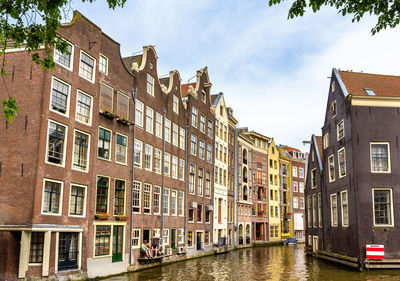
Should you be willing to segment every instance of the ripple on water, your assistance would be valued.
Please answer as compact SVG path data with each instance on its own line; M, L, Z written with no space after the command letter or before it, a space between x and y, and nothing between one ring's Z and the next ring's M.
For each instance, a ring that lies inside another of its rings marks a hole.
M301 281L306 280L346 281L350 280L379 281L400 280L400 270L386 270L357 272L346 267L339 266L335 264L316 259L305 255L304 245L296 245L294 246L280 246L251 248L234 251L224 254L191 260L160 267L150 269L139 272L126 274L105 279L111 281L144 281L148 280L157 281L182 281L235 280L247 281L282 280L297 280Z

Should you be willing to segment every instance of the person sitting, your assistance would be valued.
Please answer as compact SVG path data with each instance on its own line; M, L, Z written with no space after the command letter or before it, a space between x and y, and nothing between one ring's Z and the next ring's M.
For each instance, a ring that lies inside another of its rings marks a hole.
M141 246L140 249L141 252L145 254L147 258L151 258L152 257L150 253L150 249L147 245L147 240L144 240L144 241Z
M151 248L152 253L153 257L157 257L158 251L158 245L153 239L153 242Z

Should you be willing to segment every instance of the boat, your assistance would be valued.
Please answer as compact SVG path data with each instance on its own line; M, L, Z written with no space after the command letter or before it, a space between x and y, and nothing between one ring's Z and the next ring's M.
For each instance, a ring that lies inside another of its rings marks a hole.
M297 244L298 240L297 240L294 238L289 238L285 240L284 243L284 244L289 245L293 245Z

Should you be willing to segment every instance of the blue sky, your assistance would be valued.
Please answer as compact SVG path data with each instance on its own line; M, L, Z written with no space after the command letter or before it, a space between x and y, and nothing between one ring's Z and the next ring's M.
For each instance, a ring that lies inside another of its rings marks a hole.
M267 0L231 0L227 1L213 0L128 0L123 8L109 9L105 0L92 3L73 2L72 7L82 13L100 27L107 34L120 43L122 56L128 56L141 51L143 45L154 45L158 55L158 70L160 77L175 69L180 72L183 83L196 74L196 70L208 65L213 94L224 92L227 104L232 107L241 127L248 127L270 137L274 137L277 143L294 146L304 151L308 151L308 147L303 146L302 141L309 140L312 133L320 134L325 110L331 72L333 67L348 70L400 75L400 68L398 47L400 42L400 27L394 30L385 30L374 36L369 33L377 18L368 17L357 23L351 23L351 17L338 15L335 9L328 7L315 14L309 11L302 17L288 20L287 15L290 5L289 1L285 1L281 5L269 7Z

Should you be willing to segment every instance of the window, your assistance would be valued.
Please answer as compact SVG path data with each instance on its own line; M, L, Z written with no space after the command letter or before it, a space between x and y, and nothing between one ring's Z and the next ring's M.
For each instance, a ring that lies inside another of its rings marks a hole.
M180 216L184 216L184 192L179 191L178 206L178 215Z
M196 128L197 128L197 120L198 112L197 108L193 107L192 108L192 126Z
M195 156L196 156L196 151L197 141L197 137L195 135L191 135L191 154Z
M328 133L324 135L323 140L323 148L326 149L329 145L329 135Z
M77 185L75 184L71 184L70 195L69 215L76 216L84 216L85 214L85 208L86 186Z
M149 184L145 183L144 185L143 192L143 213L146 214L150 214L151 212L151 192L152 186Z
M332 194L330 197L331 209L331 225L332 227L336 227L338 225L337 212L337 196L336 194Z
M201 168L199 168L198 173L198 188L197 195L202 196L203 194L203 169Z
M156 173L161 174L161 169L162 155L162 151L158 149L155 149L154 154L154 169Z
M140 229L132 229L132 248L139 248L140 246Z
M172 156L172 160L171 171L172 177L176 179L178 178L178 158L176 156Z
M304 193L304 184L305 183L301 182L299 184L299 191L300 193Z
M112 113L113 111L113 88L110 87L102 83L100 83L100 97L99 108L100 112L108 112Z
M153 238L160 238L160 229L153 229Z
M343 148L338 151L338 155L339 173L339 178L344 177L346 175L346 171L345 154L345 148Z
M116 152L115 150L116 157L115 162L121 164L127 164L127 137L117 133L116 136Z
M176 216L177 214L177 192L176 190L172 190L171 193L171 215L172 215Z
M111 131L108 130L100 127L99 130L98 149L98 157L106 160L110 160L111 158L111 152L110 148L111 140Z
M179 244L183 244L184 242L184 230L183 228L179 228L178 231L178 242Z
M65 162L65 156L66 142L65 138L68 130L67 127L59 123L49 120L48 135L48 144L46 162L62 166L64 166Z
M169 176L170 176L170 166L171 158L169 153L165 153L164 156L164 175Z
M311 223L312 221L311 212L311 196L308 196L307 199L307 224L310 229L312 225Z
M73 165L72 167L73 169L87 172L88 170L89 151L90 135L84 133L79 131L75 130L74 135L73 159Z
M202 222L202 218L203 206L200 204L198 204L197 211L197 222Z
M118 117L126 120L129 120L129 97L119 92L117 94L117 111L116 113Z
M167 142L171 142L171 121L169 119L165 119L165 135L164 135L166 143Z
M142 155L143 143L140 141L136 139L135 138L134 151L134 161L135 167L141 168L142 166Z
M292 185L293 187L293 192L298 192L298 182L297 181L293 181Z
M297 167L293 167L293 177L297 177L297 171L298 171Z
M75 118L76 120L85 124L91 125L92 107L93 100L91 96L86 94L79 90L77 92L76 110L76 114Z
M346 227L347 226L349 225L348 207L348 196L347 191L342 191L341 194L341 204L342 222L342 226Z
M202 140L200 140L199 143L199 157L202 159L204 159L205 145L204 141Z
M205 194L206 197L210 197L210 193L211 181L211 173L212 172L208 171L206 173L206 179Z
M303 168L299 168L299 178L304 178L304 169Z
M99 71L106 75L108 75L108 58L105 56L101 54L100 53L99 64Z
M141 204L140 206L141 198L141 189L142 183L140 182L134 181L132 199L132 207L133 205L132 211L135 213L140 213L140 212Z
M208 133L207 131L208 137L212 138L213 136L213 122L210 120L208 120Z
M44 232L31 232L30 254L29 257L29 263L42 263L43 257L44 237Z
M54 61L58 64L63 66L69 70L72 71L73 67L73 54L74 46L68 42L67 41L67 46L66 53L62 53L60 52L56 49L54 49Z
M340 121L337 125L337 140L339 140L343 138L344 136L344 120Z
M329 174L329 182L331 182L335 180L335 171L334 160L334 156L332 155L328 158Z
M316 194L313 194L312 197L312 209L313 223L313 227L316 228L317 226L317 215L316 217L317 207Z
M164 188L163 195L164 199L163 197L163 212L165 215L169 215L169 196L170 190L168 188Z
M169 245L169 229L164 229L163 232L164 245Z
M211 163L212 161L212 147L209 143L207 146L207 161Z
M318 225L321 229L322 227L322 208L321 193L318 193Z
M162 131L163 117L160 113L156 112L155 127L155 135L160 138L162 138Z
M333 119L336 115L336 101L333 101L331 105L331 109L330 107L331 111L331 115Z
M183 181L185 180L185 160L181 159L179 159L179 179Z
M152 171L152 159L153 147L151 145L145 144L145 149L144 162L144 166L146 170Z
M125 213L125 190L126 182L123 180L117 179L115 180L114 195L114 215L124 215Z
M300 209L304 209L304 198L300 198Z
M50 110L54 111L63 115L67 116L70 115L68 111L69 107L70 87L71 86L54 77L52 79L52 90L51 95Z
M188 247L192 247L193 245L193 231L188 231L187 243Z
M101 176L97 176L97 184L96 205L96 213L108 213L108 198L109 182L109 178L107 177Z
M190 167L189 185L189 193L194 194L194 188L195 174L196 166L193 164L191 164Z
M374 219L374 226L393 226L393 217L392 194L392 189L376 188L371 189L373 193Z
M293 208L296 208L297 210L298 206L298 198L297 197L293 197ZM273 213L272 210L271 213ZM271 209L273 208L272 206Z
M175 95L173 95L173 112L174 112L178 114L179 114L179 98Z
M94 81L95 75L94 68L96 63L94 58L90 56L82 51L81 50L80 64L79 71L79 75L85 79L93 83Z
M377 143L370 143L371 159L371 172L376 173L389 173L391 172L390 161L390 147L388 142L386 143L381 143L375 142Z
M200 131L203 133L205 133L205 117L206 116L202 115L200 117Z
M149 74L147 74L147 93L153 96L154 96L154 78Z
M311 186L312 188L316 187L316 169L312 169L314 170L311 170Z
M148 106L146 106L146 131L152 134L153 132L153 126L154 110Z
M45 214L54 214L58 215L61 214L62 206L62 200L59 199L62 198L62 193L63 183L59 181L47 180L45 178L44 183L43 200L42 209L42 213Z
M185 130L182 128L180 128L179 141L179 147L184 150L185 148Z
M176 146L178 146L178 125L174 123L173 122L172 131L172 144Z
M144 104L141 101L137 100L136 99L135 106L135 124L140 127L143 127L144 108Z
M160 202L161 188L158 186L154 186L153 201L153 209L154 214L160 214Z

